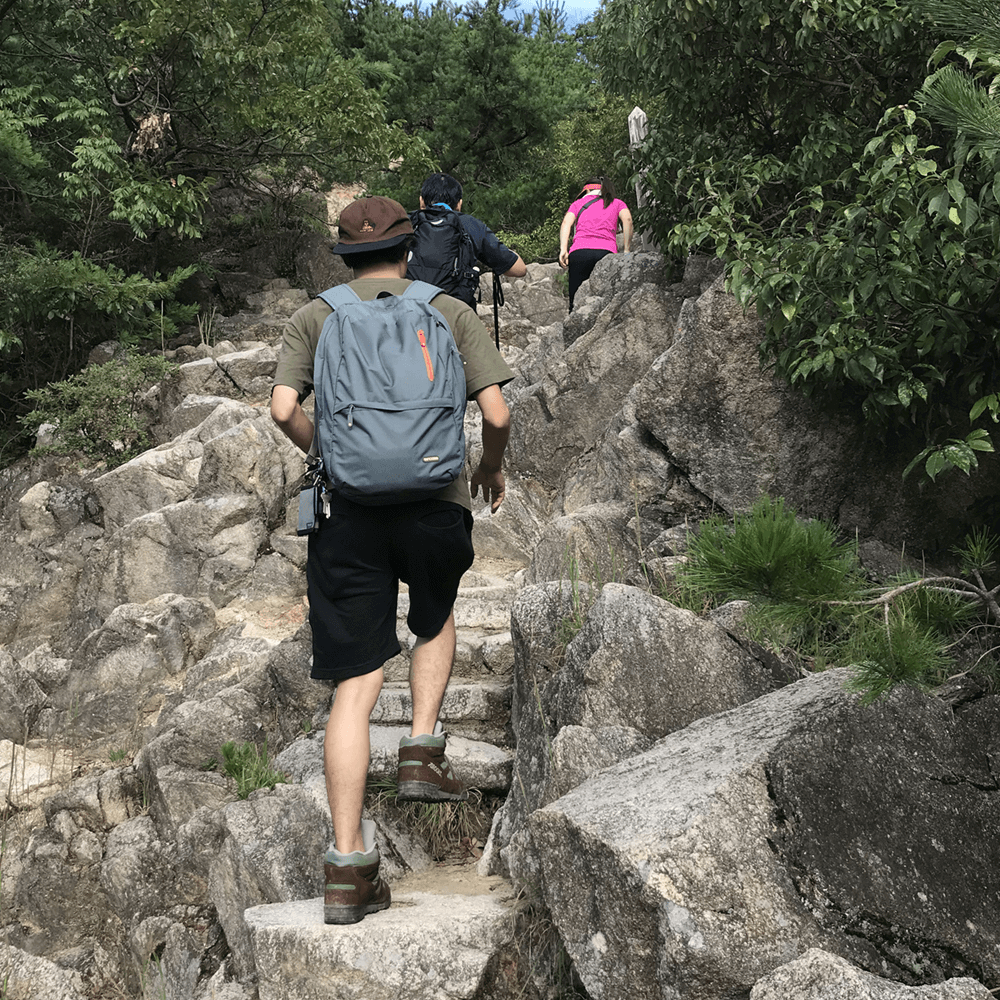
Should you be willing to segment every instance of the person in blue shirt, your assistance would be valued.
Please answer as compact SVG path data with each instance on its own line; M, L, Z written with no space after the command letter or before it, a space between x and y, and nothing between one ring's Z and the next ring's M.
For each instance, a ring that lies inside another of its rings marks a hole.
M479 262L495 273L513 278L523 277L528 269L520 256L500 241L488 226L476 217L461 212L463 188L459 181L446 173L433 173L425 180L421 188L418 210L410 215L416 237L416 245L408 260L407 277L413 280L425 280L442 288L475 309L480 272Z

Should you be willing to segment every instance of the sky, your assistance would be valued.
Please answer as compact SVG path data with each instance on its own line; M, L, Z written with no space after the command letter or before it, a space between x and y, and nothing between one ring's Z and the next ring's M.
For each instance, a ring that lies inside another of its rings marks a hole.
M572 29L579 24L592 18L600 6L600 0L562 0L568 28ZM512 5L526 11L532 10L536 5L536 0L519 0ZM401 3L405 6L404 0L396 0L397 3Z
M578 24L591 18L599 7L599 0L566 0L565 5L565 10L568 27L572 28ZM526 6L525 5L522 0L522 6Z

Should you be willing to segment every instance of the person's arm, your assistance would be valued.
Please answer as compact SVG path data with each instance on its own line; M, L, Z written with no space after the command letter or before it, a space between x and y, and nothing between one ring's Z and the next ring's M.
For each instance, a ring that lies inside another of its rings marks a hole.
M630 252L633 233L633 220L629 209L625 206L619 213L619 220L621 221L623 234L623 252Z
M482 261L495 273L511 278L522 278L527 272L527 267L520 255L501 242L496 235L486 224L472 216L462 215L463 225L472 240L474 250L478 259Z
M519 278L525 276L527 272L527 267L520 255L516 255L516 259L513 265L506 271L502 275L512 278Z
M271 416L275 423L290 440L304 452L308 453L312 444L314 430L312 422L303 410L299 401L297 389L280 384L273 387L270 406Z
M484 500L490 504L492 514L498 510L505 497L505 479L502 472L502 459L509 438L510 414L499 385L493 384L482 389L473 396L482 413L482 433L483 453L479 464L472 476L470 484L471 497L475 498L481 486Z
M567 211L562 221L560 229L560 244L559 262L562 268L568 267L569 245L570 236L576 217L572 212Z

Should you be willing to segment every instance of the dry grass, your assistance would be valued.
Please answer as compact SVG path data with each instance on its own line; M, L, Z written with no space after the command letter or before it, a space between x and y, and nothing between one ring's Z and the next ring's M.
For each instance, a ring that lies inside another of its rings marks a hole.
M367 803L371 813L382 815L391 822L415 835L424 845L431 857L440 862L462 863L480 857L491 827L494 814L504 802L505 796L486 794L470 788L468 801L436 803L400 803L396 801L396 782L388 780L369 782Z

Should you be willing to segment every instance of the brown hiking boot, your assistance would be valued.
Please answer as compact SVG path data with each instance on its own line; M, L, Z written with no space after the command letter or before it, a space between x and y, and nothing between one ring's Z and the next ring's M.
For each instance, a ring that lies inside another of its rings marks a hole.
M355 923L363 919L365 915L389 908L391 901L391 895L388 883L381 879L379 872L380 860L377 854L374 863L335 863L333 852L328 852L325 857L324 869L325 873L324 918L326 924L346 924ZM348 858L357 858L362 861L369 856L356 852Z
M445 754L444 740L437 746L414 742L405 736L401 741L399 749L398 782L397 801L441 802L446 801L467 801L468 793L460 779L456 776Z

